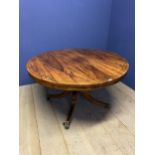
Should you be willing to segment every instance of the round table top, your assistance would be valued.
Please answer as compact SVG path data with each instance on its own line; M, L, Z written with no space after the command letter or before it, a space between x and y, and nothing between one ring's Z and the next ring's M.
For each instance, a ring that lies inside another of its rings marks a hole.
M28 62L26 66L29 75L39 83L47 87L60 89L67 90L90 90L94 88L100 87L113 84L117 82L127 73L129 66L128 61L115 53L108 51L93 49L65 49L63 50L59 50L46 52L32 58Z

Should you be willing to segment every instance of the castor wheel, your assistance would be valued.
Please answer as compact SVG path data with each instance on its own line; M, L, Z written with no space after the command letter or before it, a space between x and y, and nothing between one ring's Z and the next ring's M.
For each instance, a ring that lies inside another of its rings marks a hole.
M65 129L69 129L70 125L70 122L69 121L65 121L64 123L63 121L63 127L64 125Z

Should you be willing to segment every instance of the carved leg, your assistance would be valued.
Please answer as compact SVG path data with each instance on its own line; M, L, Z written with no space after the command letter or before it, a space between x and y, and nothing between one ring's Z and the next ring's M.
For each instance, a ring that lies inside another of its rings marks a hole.
M50 100L52 98L62 98L68 95L69 95L70 92L68 91L63 91L62 93L58 94L51 94L47 95L47 100Z
M110 108L110 105L107 103L106 103L94 98L90 93L91 92L81 92L81 95L90 102L99 106L101 106L105 108Z
M48 100L52 98L61 98L66 96L70 94L71 92L71 106L68 113L67 118L65 122L63 124L65 128L65 129L69 129L72 119L73 114L76 106L77 104L77 100L78 94L83 96L86 99L92 103L96 105L102 106L102 107L106 108L110 108L110 105L107 103L106 103L94 98L89 91L85 92L84 90L84 92L82 91L78 92L80 91L63 91L62 93L58 94L49 94L47 97Z
M71 106L69 110L69 112L67 116L67 118L65 122L63 124L66 129L69 129L71 122L73 114L74 111L77 104L77 102L78 92L74 91L72 92L71 101Z

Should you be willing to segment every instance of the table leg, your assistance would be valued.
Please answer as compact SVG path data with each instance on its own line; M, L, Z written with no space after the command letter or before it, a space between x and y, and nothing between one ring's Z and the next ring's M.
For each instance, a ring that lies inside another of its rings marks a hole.
M105 108L110 108L110 105L109 104L94 98L91 94L90 92L81 92L81 95L90 102L96 105L101 106Z
M63 122L64 127L67 129L69 129L72 119L73 114L75 110L77 103L78 94L82 96L87 100L92 103L96 105L101 106L105 108L110 108L110 105L109 104L94 98L91 94L90 91L63 91L62 93L58 94L49 94L47 97L48 100L52 98L61 98L66 96L70 94L71 94L71 105L68 113L67 118L65 122Z
M68 113L67 118L65 122L63 122L64 127L67 129L69 129L71 122L74 111L77 104L78 92L74 91L73 90L71 97L71 106Z

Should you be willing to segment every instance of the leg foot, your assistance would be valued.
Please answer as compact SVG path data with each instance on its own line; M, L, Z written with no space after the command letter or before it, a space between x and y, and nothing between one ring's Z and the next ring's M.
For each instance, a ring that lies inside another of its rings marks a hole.
M63 127L64 125L65 129L69 129L70 125L70 122L69 121L65 121L64 123L63 121Z
M71 91L73 92L67 91L63 91L62 93L58 94L51 94L47 95L47 100L50 100L52 98L61 98L66 96L70 94L71 92L71 105L67 116L66 121L63 122L63 125L65 129L69 129L71 124L73 114L75 110L75 108L77 104L78 93L79 94L80 94L86 99L90 102L96 105L101 106L108 109L110 108L110 104L106 103L94 98L91 94L91 93L87 91L88 92Z
M72 92L71 101L71 106L68 113L67 118L65 122L63 124L66 129L69 129L71 122L74 111L77 103L78 92Z

